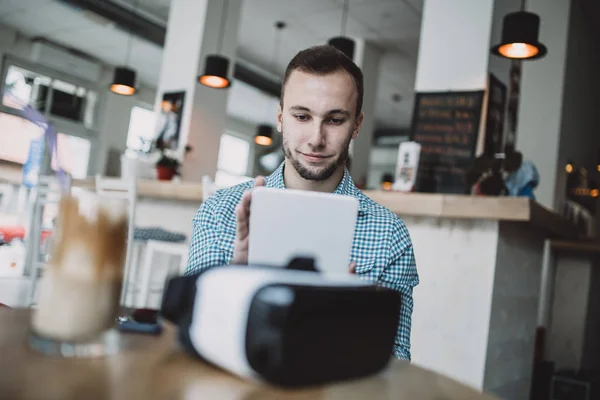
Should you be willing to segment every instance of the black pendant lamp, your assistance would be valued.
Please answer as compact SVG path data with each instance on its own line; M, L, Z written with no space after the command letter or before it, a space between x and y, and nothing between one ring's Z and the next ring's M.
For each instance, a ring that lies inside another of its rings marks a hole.
M228 77L229 63L229 59L219 54L212 54L207 56L205 60L204 73L198 77L198 81L202 84L208 87L220 89L228 88L231 83ZM217 53L221 53L226 21L228 10L228 0L225 0L221 3L223 4L222 13L222 19L220 27L220 31L217 48Z
M540 23L540 17L536 14L525 11L525 0L522 3L521 11L511 13L506 15L503 20L503 26L501 42L491 48L491 52L496 55L510 59L533 60L544 57L547 53L547 47L538 40Z
M135 83L136 77L135 71L129 68L125 67L119 67L115 68L113 80L110 86L110 89L113 93L121 95L128 96L132 95L136 93Z
M255 143L262 146L270 146L273 141L273 129L271 125L262 124L257 127L257 132L254 139Z
M254 140L257 145L268 147L273 143L274 130L272 126L266 124L262 124L257 127L257 131ZM276 31L275 32L274 45L271 63L271 72L276 75L275 67L279 51L280 43L280 31L286 26L285 22L277 21L275 24Z
M381 190L389 191L393 188L394 178L393 174L389 173L385 173L382 175L381 184Z
M125 65L115 68L112 82L110 86L111 92L121 95L128 96L134 95L136 92L135 82L136 84L136 72L132 69L128 67L130 58L133 36L133 35L130 31L126 54ZM136 2L134 9L137 11L138 2Z
M353 59L354 54L355 42L351 39L345 36L347 22L349 2L348 0L345 0L344 4L342 20L341 31L341 35L336 37L331 38L328 42L328 44L336 48L345 54L348 58Z

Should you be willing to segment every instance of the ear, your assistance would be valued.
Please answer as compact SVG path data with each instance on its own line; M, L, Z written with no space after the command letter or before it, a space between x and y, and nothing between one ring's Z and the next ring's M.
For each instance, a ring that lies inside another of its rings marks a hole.
M277 117L277 130L280 134L282 131L282 109L281 102L278 106Z
M358 136L360 128L364 120L364 112L361 112L361 113L356 120L355 127L352 133L352 139L356 139Z

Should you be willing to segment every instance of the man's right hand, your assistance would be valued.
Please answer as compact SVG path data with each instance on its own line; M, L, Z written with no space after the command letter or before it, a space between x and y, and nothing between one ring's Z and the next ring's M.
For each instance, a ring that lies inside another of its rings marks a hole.
M248 261L249 233L249 221L252 189L243 194L241 202L236 206L236 225L237 227L234 248L234 252L231 264L242 264L246 265ZM254 182L254 187L265 185L265 178L259 175Z

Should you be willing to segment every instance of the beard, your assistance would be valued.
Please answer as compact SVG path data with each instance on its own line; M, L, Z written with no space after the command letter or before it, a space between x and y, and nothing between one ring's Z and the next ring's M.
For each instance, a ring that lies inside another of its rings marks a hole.
M313 181L323 181L329 179L340 167L345 166L349 155L349 148L352 137L350 135L338 157L332 160L328 164L317 167L306 167L292 152L287 141L284 138L282 145L284 154L286 159L289 160L292 165L301 177L306 180ZM320 149L314 149L314 151L318 151Z

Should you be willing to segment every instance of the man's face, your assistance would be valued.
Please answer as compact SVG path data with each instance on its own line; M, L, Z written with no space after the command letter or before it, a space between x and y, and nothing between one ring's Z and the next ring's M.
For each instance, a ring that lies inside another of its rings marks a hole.
M309 180L322 181L332 176L337 169L345 165L348 155L350 140L356 138L363 119L363 113L356 119L356 109L357 93L351 76L345 70L326 75L314 75L296 70L292 72L286 84L282 103L279 107L277 121L278 130L283 136L283 147L286 159L292 164L302 178Z

